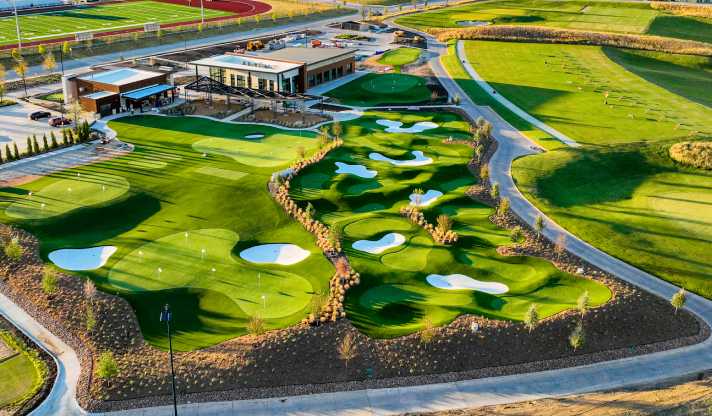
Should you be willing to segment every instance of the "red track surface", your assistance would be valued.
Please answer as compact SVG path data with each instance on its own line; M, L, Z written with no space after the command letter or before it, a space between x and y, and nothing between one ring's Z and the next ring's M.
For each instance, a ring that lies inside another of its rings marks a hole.
M206 22L212 22L231 19L265 13L271 10L271 5L259 1L249 0L203 0L203 6L207 9L219 10L232 13L232 15L205 19ZM75 36L66 36L58 38L46 39L34 41L23 42L23 47L54 44L75 40ZM110 31L94 32L94 37L103 37L128 33L143 32L145 28L139 27ZM159 0L155 0L157 1L186 6L200 8L200 0ZM190 21L161 24L160 28L169 28L195 24L200 23L200 19ZM17 47L17 44L1 45L0 50L8 50Z

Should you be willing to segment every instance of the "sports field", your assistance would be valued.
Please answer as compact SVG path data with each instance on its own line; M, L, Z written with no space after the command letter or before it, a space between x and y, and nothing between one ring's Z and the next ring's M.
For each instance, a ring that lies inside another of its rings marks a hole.
M287 216L268 194L266 185L272 173L288 166L297 156L299 146L311 153L318 145L314 133L282 130L263 126L226 124L203 119L144 116L118 120L110 123L121 139L136 145L135 151L123 157L54 174L20 187L0 189L0 219L32 231L42 242L42 256L46 258L55 250L100 247L116 247L104 265L81 273L93 279L101 289L122 295L134 306L145 338L154 345L166 346L165 329L156 318L163 304L171 303L175 318L174 347L181 351L202 348L246 333L247 322L257 315L264 320L267 328L277 328L295 324L309 313L313 297L327 291L333 268L314 243L313 237ZM306 251L307 258L293 264L257 263L243 259L240 252L266 244L294 244ZM82 252L78 250L72 257L78 259Z
M146 23L155 22L164 24L200 20L201 16L200 8L148 0L116 3L94 6L79 7L67 10L56 11L23 15L19 17L23 41L34 41L61 37L84 31L110 31L142 26ZM17 38L14 17L2 17L0 21L0 44L17 43ZM205 19L223 16L229 16L233 13L205 8Z
M458 116L448 113L367 112L365 116L345 124L344 146L332 152L321 162L303 171L291 184L291 195L299 201L312 203L319 218L342 232L346 252L355 269L361 273L361 283L347 292L346 306L349 319L362 331L371 336L389 338L418 331L430 324L437 326L450 322L459 315L469 313L500 319L521 320L530 304L536 304L543 317L573 307L580 293L588 290L593 304L598 305L610 299L610 291L604 285L561 272L545 260L529 257L502 257L495 251L498 246L511 244L509 232L498 228L488 221L493 209L471 200L463 192L476 181L466 167L473 150L465 145L443 144L444 138L469 138L468 124ZM401 216L398 210L413 201L412 193L418 188L423 189L426 203L422 210L432 223L439 214L447 214L454 222L453 228L461 238L453 247L434 243L430 235ZM479 284L506 285L506 293L464 289L454 290L439 288L431 282L432 275L445 275L463 274ZM377 174L371 178L346 173L335 175L336 162L351 165L361 165ZM397 122L403 123L401 129L412 129L420 125L428 128L420 132L387 132L385 125L393 126ZM365 240L392 245L379 252L363 251ZM414 151L423 153L420 159Z
M330 91L326 95L333 98L339 103L354 106L367 107L404 104L402 105L422 103L431 99L431 92L428 88L424 79L416 76L404 74L381 74L369 73Z
M494 0L474 3L405 16L397 19L397 23L407 26L419 28L446 28L465 27L469 24L514 24L533 25L595 31L632 33L664 36L708 42L712 42L712 20L699 18L672 15L663 11L652 9L648 4L641 2L577 1L534 0Z

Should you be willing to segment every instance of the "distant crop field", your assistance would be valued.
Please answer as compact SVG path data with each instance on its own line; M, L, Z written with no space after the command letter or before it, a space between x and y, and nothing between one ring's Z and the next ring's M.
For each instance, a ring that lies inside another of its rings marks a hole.
M140 26L150 22L155 22L163 24L199 20L201 16L200 8L155 1L148 0L132 2L119 3L24 15L19 16L22 41L41 41L71 35L77 32L90 31L109 31L125 29ZM14 17L5 17L0 20L0 45L17 43L17 38ZM205 19L230 15L233 13L205 8Z

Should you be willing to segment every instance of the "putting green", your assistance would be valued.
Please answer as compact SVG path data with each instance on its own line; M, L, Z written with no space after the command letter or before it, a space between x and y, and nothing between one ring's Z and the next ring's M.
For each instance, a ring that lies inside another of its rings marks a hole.
M197 152L227 156L242 164L258 167L274 167L283 165L297 158L298 148L310 149L314 147L316 143L314 132L296 132L294 133L273 133L259 139L240 139L213 137L201 140L192 145Z
M249 174L244 172L232 170L217 168L209 166L204 166L195 170L195 172L203 175L212 176L219 178L226 179L233 181L236 181Z
M422 49L405 47L401 47L399 48L390 50L386 52L379 58L378 62L383 65L389 65L394 66L398 70L400 70L400 66L415 62L419 57Z
M535 257L507 257L497 254L497 247L510 243L509 231L498 228L487 219L494 210L470 199L464 192L475 182L467 167L473 150L469 146L442 143L444 139L469 137L468 126L459 116L449 113L418 113L368 112L361 118L344 124L344 146L332 152L321 162L308 168L291 182L290 191L294 199L313 204L319 218L342 232L345 250L355 269L361 273L361 283L347 292L345 303L348 315L356 327L370 336L387 338L406 334L423 329L426 319L437 325L446 324L462 314L475 314L500 319L522 320L530 304L536 304L542 317L575 307L576 300L584 291L588 291L593 305L600 305L610 298L611 290L597 282L561 272L548 262ZM422 210L430 222L434 222L438 215L445 214L451 218L460 237L456 245L446 246L434 243L430 235L401 216L398 209L408 203L410 194L417 188L441 191L444 195ZM433 286L425 280L429 274L459 274L484 282L498 282L509 286L509 291L501 296L471 290L445 290ZM353 249L352 244L359 240L376 240L390 232L403 234L406 242L379 255ZM377 151L388 157L396 159L412 150L420 150L433 159L432 165L399 167L367 158L371 152ZM329 180L313 180L318 173L332 172L335 161L361 164L380 173L372 180L345 175L332 175ZM438 128L419 133L384 133L376 121L383 118L411 123L430 121L438 124Z
M5 209L5 213L10 217L18 219L44 219L59 216L81 208L96 206L116 199L127 193L130 187L129 182L123 177L112 175L89 174L89 175L74 177L65 174L63 179L57 180L43 186L47 181L40 180L35 182L29 188L27 196L12 203Z
M365 107L400 104L415 104L429 101L431 97L431 92L427 87L426 79L417 76L404 74L379 74L369 73L330 91L326 95L334 98L341 104Z
M233 257L231 251L240 238L235 232L223 229L202 229L173 234L144 245L133 251L117 262L108 275L109 282L115 287L145 291L187 287L210 289L225 294L250 316L257 314L266 319L282 318L298 312L309 303L313 290L312 285L306 279L285 270L252 267L248 263Z

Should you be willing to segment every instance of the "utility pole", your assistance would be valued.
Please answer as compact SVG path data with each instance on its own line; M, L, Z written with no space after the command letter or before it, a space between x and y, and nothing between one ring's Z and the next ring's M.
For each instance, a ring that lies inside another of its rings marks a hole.
M177 416L177 402L175 380L174 364L173 359L172 342L170 322L171 322L172 315L169 304L166 304L160 315L160 321L166 323L167 330L169 343L170 369L171 367L172 385L173 402L174 412L174 416Z
M16 0L13 0L13 6L14 10L16 27L16 31L18 43L18 51L21 51L22 48L21 35L19 20L18 12L16 2Z

